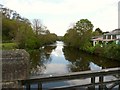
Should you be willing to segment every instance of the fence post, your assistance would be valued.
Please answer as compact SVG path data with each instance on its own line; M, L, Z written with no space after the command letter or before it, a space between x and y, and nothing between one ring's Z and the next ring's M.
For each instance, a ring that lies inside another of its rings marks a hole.
M22 84L19 80L18 82L18 90L24 89L25 88L23 84L22 86Z
M120 90L120 83L119 81L118 90ZM117 75L120 77L120 74Z
M99 76L99 81L100 85L99 86L99 90L103 90L104 86L103 85L104 77L103 76Z
M38 83L38 90L42 90L42 83Z
M26 90L30 90L30 84L28 82L26 85Z
M91 77L91 82L92 86L88 87L89 89L90 90L95 90L95 77Z

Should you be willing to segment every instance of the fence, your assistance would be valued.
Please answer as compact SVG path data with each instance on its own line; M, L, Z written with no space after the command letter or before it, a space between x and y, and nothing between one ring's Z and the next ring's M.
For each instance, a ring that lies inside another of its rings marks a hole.
M48 82L61 81L69 80L80 79L87 78L91 78L91 83L87 84L79 85L77 85L64 86L58 87L50 88L50 90L54 90L59 89L59 90L63 89L61 90L69 89L67 90L74 88L83 87L87 87L89 89L93 89L91 90L95 89L96 84L97 85L99 86L99 90L112 90L115 86L119 86L117 88L120 90L120 76L119 78L120 72L120 68L112 68L108 69L104 69L100 71L88 71L78 72L70 73L62 75L46 76L47 77L32 78L24 80L18 80L20 86L23 85L21 86L26 86L26 89L29 90L31 89L31 84L38 84L38 90L42 90L42 83ZM105 81L104 78L106 76L110 76L108 75L117 76L117 79L115 80L109 81ZM99 82L96 82L96 77L99 77ZM110 85L108 88L107 85L110 84Z

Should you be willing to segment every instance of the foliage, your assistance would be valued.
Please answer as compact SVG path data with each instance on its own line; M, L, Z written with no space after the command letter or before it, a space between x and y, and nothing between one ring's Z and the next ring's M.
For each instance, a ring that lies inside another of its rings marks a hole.
M93 24L87 19L80 19L82 20L78 21L74 27L79 33L80 34L82 35L84 32L88 31L93 29Z
M99 56L111 59L120 60L120 45L114 44L116 43L113 43L105 45L103 47L99 46L101 45L99 44L94 47L92 48L94 48L93 53Z
M82 49L86 49L91 46L90 40L92 36L93 24L87 19L81 19L81 20L77 22L75 26L67 31L67 32L64 36L64 42L68 45L78 48Z
M119 60L120 60L120 45L118 45L114 43L110 44L109 44L104 47L105 49L105 53L104 53L108 59L109 58Z
M57 39L57 35L55 34L50 33L50 31L43 25L42 24L40 20L38 19L34 19L32 24L27 18L25 18L21 17L17 12L10 9L6 8L2 6L0 8L2 12L3 17L2 22L3 22L2 25L3 26L2 29L2 41L5 42L13 42L17 44L18 46L18 48L27 49L37 49L41 47L42 45L51 44L49 43L54 43Z
M96 28L95 31L101 34L103 33L101 29L100 28Z
M34 34L30 25L26 23L22 24L19 26L19 29L17 33L16 32L15 42L18 44L19 48L27 48L32 49L41 47L40 46L40 42L36 35Z
M17 24L16 26L16 21L14 20L7 19L3 17L2 22L2 41L4 42L8 42L6 41L10 42L15 36L16 30Z
M79 36L76 30L72 29L69 29L65 35L64 37L64 41L67 45L72 46L77 48L78 46L79 48L79 43L78 45L79 40Z
M63 41L64 40L63 36L57 36L57 41Z
M54 34L50 33L48 34L41 35L40 34L39 39L42 40L42 44L45 45L54 43L57 39L57 35L53 33Z
M99 56L102 56L104 52L104 48L103 47L102 48L99 44L95 46L94 53Z
M96 28L94 32L93 31L93 36L99 36L103 34L102 30L100 28Z
M94 48L94 46L92 46L92 44L91 40L92 36L96 36L101 35L103 34L102 30L99 29L101 28L96 28L96 30L95 31L91 31L93 30L93 25L89 20L85 19L80 19L82 20L78 21L74 27L69 29L65 35L64 36L64 40L65 44L68 44L66 45L71 46L75 48L78 48L91 54L95 54L95 55L107 58L112 59L120 60L120 45L116 45L113 41L113 43L109 43L106 45L101 46L101 44L97 44Z
M91 47L93 46L87 48L84 50L90 54L94 54L95 48L96 47Z

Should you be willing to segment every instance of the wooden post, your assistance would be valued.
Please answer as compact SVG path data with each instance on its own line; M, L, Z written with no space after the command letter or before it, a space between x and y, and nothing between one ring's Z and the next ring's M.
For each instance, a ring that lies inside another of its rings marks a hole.
M38 90L42 90L42 83L38 83Z
M100 76L99 79L100 85L99 86L99 90L103 90L104 87L103 84L104 77L102 76Z
M18 82L18 90L24 89L24 84L23 86L19 80Z
M87 88L89 88L89 90L95 90L95 77L91 77L91 82L92 86Z
M119 83L118 90L120 90L120 85Z
M26 90L30 90L30 84L28 82L26 85Z

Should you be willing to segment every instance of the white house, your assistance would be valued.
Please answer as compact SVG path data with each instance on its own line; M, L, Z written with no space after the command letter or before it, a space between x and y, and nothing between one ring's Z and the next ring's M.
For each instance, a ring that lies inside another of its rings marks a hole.
M120 44L120 29L116 29L112 31L101 36L93 37L92 39L93 43L93 47L94 46L99 43L103 44L103 43L107 44L107 43L115 41L116 44Z

